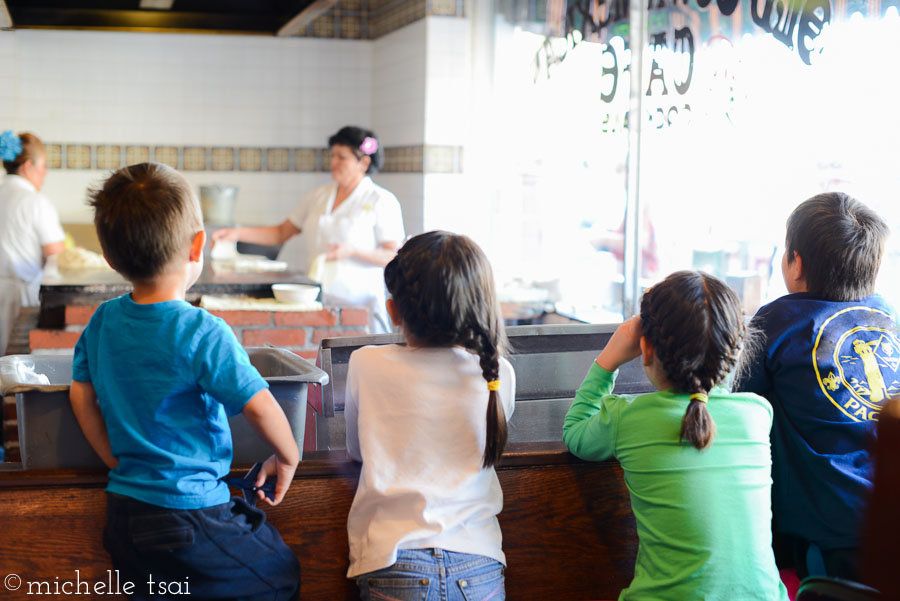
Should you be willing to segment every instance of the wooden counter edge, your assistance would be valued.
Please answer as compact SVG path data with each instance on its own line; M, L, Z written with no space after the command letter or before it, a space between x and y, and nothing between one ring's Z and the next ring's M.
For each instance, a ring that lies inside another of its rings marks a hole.
M0 488L27 488L65 486L105 486L108 481L107 470L98 468L86 469L26 470L16 469L14 464L0 464ZM498 469L517 468L586 463L570 454L562 442L531 442L529 443L512 443L508 445ZM357 476L359 472L359 464L351 460L345 450L305 452L295 476L295 480L333 476ZM242 476L251 466L232 466L231 476Z

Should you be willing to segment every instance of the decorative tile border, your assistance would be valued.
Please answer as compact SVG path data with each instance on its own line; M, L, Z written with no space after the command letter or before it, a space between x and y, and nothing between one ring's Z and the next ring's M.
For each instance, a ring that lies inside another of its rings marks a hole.
M179 151L177 147L171 146L159 146L154 149L154 162L162 163L177 169L179 163L178 159Z
M312 21L300 35L300 37L352 39L375 39L428 16L465 17L465 0L341 0L337 5Z
M184 171L244 172L251 173L280 172L322 173L330 170L331 149L319 147L238 147L220 146L210 147L194 145L179 146L165 145L158 146L140 145L63 143L46 143L49 168L60 170L113 170L125 165L156 161ZM463 150L460 146L413 145L385 148L385 163L381 171L388 173L462 173Z

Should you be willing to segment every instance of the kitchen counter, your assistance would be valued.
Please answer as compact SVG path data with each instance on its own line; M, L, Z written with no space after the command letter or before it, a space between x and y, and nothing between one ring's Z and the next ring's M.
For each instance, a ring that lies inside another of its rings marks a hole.
M133 286L119 274L111 270L81 270L63 272L60 276L46 277L40 286L40 310L39 327L57 327L61 325L65 306L81 304L86 305L95 304L130 292ZM272 296L271 285L277 283L319 284L299 272L283 271L240 273L228 271L214 271L207 262L197 282L186 292L187 302L197 302L203 294L226 295L245 295L259 298Z

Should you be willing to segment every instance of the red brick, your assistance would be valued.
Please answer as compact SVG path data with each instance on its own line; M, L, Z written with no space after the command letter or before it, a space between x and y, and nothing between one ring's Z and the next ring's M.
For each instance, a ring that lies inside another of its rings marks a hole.
M311 361L315 361L318 354L318 349L314 350L299 350L291 351L299 356Z
M87 325L91 317L99 305L67 305L65 308L65 325Z
M340 330L314 329L311 343L318 345L323 339L328 338L362 335L366 333L364 330Z
M11 462L20 462L21 460L18 442L11 442L8 441L4 443L6 451L6 461Z
M29 332L29 344L31 349L55 349L74 348L75 345L81 333L80 331L63 330L34 329Z
M359 309L343 308L341 311L341 325L348 326L367 326L369 323L369 311L366 309Z
M3 432L2 436L4 441L18 441L18 428L16 420L4 420L2 428Z
M299 329L286 328L284 329L245 329L243 333L243 346L263 346L267 342L276 346L295 347L305 346L306 340L306 334L305 330Z
M3 398L2 420L15 420L17 415L16 409L15 396L11 395Z
M234 326L237 325L241 326L246 325L271 325L271 320L270 313L265 311L210 311L210 313L223 319L230 325Z
M338 324L338 315L336 309L326 309L318 311L274 312L275 325L284 326L334 326Z

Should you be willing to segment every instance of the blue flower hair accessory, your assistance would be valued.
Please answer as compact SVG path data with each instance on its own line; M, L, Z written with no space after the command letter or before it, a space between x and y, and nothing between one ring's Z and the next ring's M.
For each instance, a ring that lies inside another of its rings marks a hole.
M13 130L5 130L0 136L0 158L5 162L13 161L22 151L22 145L19 136L14 134Z

